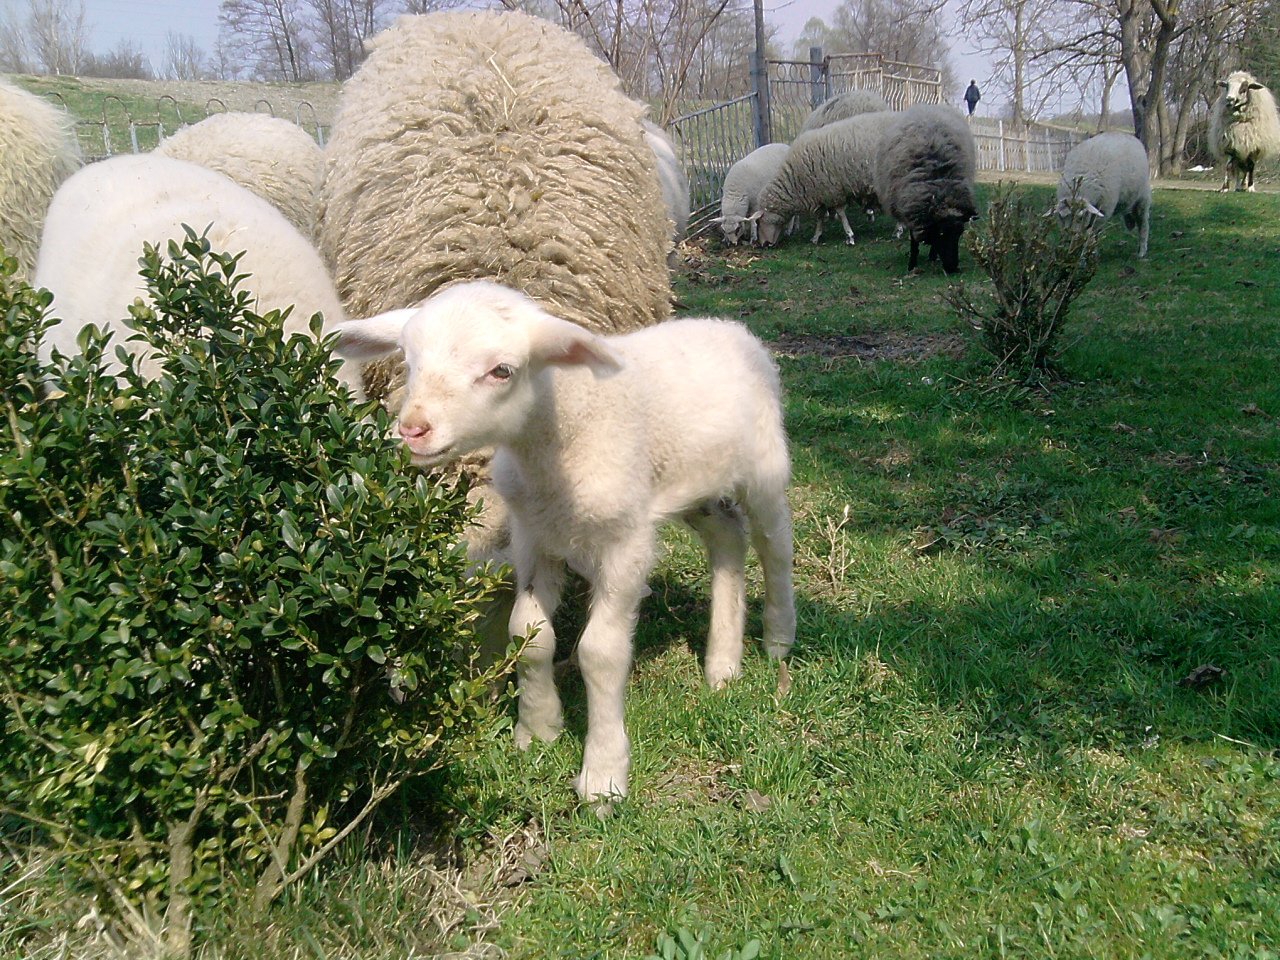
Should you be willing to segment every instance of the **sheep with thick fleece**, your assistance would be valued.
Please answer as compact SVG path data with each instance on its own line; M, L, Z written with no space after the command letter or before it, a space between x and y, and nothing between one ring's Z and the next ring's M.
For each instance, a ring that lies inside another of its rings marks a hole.
M1209 143L1212 154L1217 161L1225 161L1224 180L1220 191L1229 191L1231 177L1235 176L1237 190L1254 192L1254 172L1257 161L1280 153L1280 118L1272 92L1246 71L1235 71L1218 84L1224 89L1210 112Z
M460 281L489 277L553 304L561 315L599 331L633 330L668 317L671 295L667 255L672 237L654 156L645 141L640 121L645 108L624 95L614 74L578 37L548 21L513 11L455 11L403 17L373 40L371 54L344 86L326 158L319 210L319 243L349 315L363 316L418 304L438 288Z
M881 140L898 119L895 111L862 114L806 132L796 138L778 174L761 192L758 201L758 240L764 246L774 246L781 238L784 225L796 214L818 213L817 227L811 242L818 243L821 237L824 211L835 210L845 231L847 244L854 245L855 237L844 210L846 204L855 203L864 209L875 208L877 201L873 184L873 163Z
M1148 156L1141 142L1131 134L1113 131L1100 134L1078 144L1068 153L1057 188L1055 213L1065 220L1072 216L1072 200L1081 200L1096 229L1105 219L1123 214L1127 227L1139 229L1137 258L1145 258L1147 254L1152 196Z
M583 767L574 784L581 798L603 800L627 794L630 752L622 711L634 626L655 556L657 523L685 519L704 539L712 567L712 614L703 673L714 688L740 674L745 608L744 564L749 533L761 562L765 587L764 646L771 658L785 658L795 640L791 525L786 496L789 466L777 371L764 347L741 324L717 319L679 319L620 336L601 338L509 288L480 281L448 288L420 307L341 325L338 350L352 357L402 349L410 372L398 428L416 463L437 464L494 444L493 483L510 508L517 597L509 626L513 638L532 636L519 663L518 745L556 738L564 723L553 675L555 638L551 625L568 566L587 577L592 587L589 615L576 651L589 699Z
M0 81L0 245L5 255L17 259L19 280L28 278L35 263L41 229L50 200L59 185L81 165L81 156L73 126L63 111L36 96L9 83Z
M67 356L78 354L77 335L90 322L115 333L113 343L139 358L138 367L146 376L159 376L160 367L143 342L126 340L134 333L124 323L131 302L148 295L137 264L145 243L161 245L184 236L184 225L206 233L213 250L244 254L237 267L250 275L242 286L255 297L258 312L294 307L284 324L286 331L306 332L312 314L323 312L327 326L345 318L343 310L319 254L274 206L220 174L197 165L153 154L119 156L83 168L61 186L49 207L33 284L53 292L52 312L61 320L47 331L39 352L47 364L54 349ZM116 373L121 369L113 357L105 366ZM356 378L342 374L353 387Z
M960 112L946 105L918 105L903 111L880 145L875 161L875 190L887 213L905 227L910 237L909 270L917 268L920 243L930 245L930 259L940 259L947 274L959 271L959 242L966 225L978 215L973 185L976 167L976 148L967 120Z
M673 244L683 239L686 232L691 211L690 189L688 180L671 139L663 129L650 121L644 120L642 126L645 140L656 160L662 195L671 223L671 233Z
M728 170L722 188L722 197L719 217L712 219L719 226L726 243L736 246L743 238L744 231L749 232L752 242L756 239L757 218L752 217L758 208L758 195L777 175L792 148L788 143L772 143L758 148L734 163Z
M831 123L861 114L890 111L892 107L882 95L874 91L863 89L855 89L833 96L809 113L802 125L800 131L802 133L825 126Z
M264 114L232 112L214 114L165 138L155 150L159 154L195 163L222 174L273 204L305 237L313 236L316 199L323 172L324 153L314 139L295 123Z

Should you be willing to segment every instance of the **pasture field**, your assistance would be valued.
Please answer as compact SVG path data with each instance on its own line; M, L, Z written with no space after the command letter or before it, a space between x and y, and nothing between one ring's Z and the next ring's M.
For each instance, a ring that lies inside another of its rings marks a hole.
M1100 271L1075 308L1058 381L1033 386L994 379L939 296L949 281L935 265L906 277L906 247L882 217L850 250L832 229L818 248L798 239L773 252L694 244L677 287L682 312L739 317L778 349L793 454L799 629L788 692L755 646L740 681L717 693L702 685L698 660L707 623L705 565L692 537L674 528L642 613L629 701L633 795L603 822L576 804L570 783L580 760L585 711L580 678L566 674L566 734L521 755L503 734L485 752L402 799L403 821L385 824L288 895L266 920L231 906L201 930L206 958L403 958L423 956L629 960L895 958L1214 958L1277 960L1280 949L1280 196L1164 190L1155 195L1149 262L1134 261L1135 238L1118 227L1104 234ZM11 873L0 879L0 955L37 942L54 957L57 937L82 916L49 878L42 897L2 894ZM981 283L966 252L964 283ZM1050 187L1028 187L1048 205Z

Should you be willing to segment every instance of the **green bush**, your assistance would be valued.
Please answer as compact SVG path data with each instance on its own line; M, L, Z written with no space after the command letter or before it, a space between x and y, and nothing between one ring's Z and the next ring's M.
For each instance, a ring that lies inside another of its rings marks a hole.
M135 327L159 349L164 375L147 383L129 363L121 378L102 374L96 362L111 345L93 328L80 337L84 355L43 370L34 355L50 299L0 272L0 380L4 410L0 448L0 806L99 891L105 905L157 918L171 949L187 952L193 919L236 870L256 877L258 907L264 907L291 881L303 875L406 780L468 751L493 730L493 680L506 663L482 670L472 657L474 623L497 581L491 573L472 575L458 541L471 516L463 490L409 471L379 407L357 405L333 376L337 363L315 338L282 335L280 314L256 315L238 284L236 257L210 252L206 241L191 234L163 258L149 247L141 263L157 308L131 307ZM62 394L42 399L47 379L58 381Z

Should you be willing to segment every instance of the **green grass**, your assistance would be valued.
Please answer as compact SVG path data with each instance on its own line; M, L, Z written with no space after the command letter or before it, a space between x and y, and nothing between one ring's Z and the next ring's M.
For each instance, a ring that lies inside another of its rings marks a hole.
M707 246L677 285L684 311L734 316L788 349L781 360L794 462L800 629L788 695L776 696L776 674L753 648L743 680L716 694L702 686L697 659L706 625L706 573L693 539L674 529L641 618L629 705L634 795L604 822L576 805L571 788L585 728L581 679L566 677L567 732L520 755L506 740L405 800L407 821L294 891L267 922L230 911L209 921L206 956L392 958L452 949L464 957L643 959L664 942L671 958L759 953L766 958L1271 958L1280 956L1280 490L1280 196L1171 191L1157 194L1149 262L1134 262L1135 237L1118 228L1104 235L1101 270L1072 315L1061 382L1038 389L995 381L964 343L939 295L947 282L934 265L906 277L906 249L880 220L854 247L796 242L766 253ZM53 956L57 933L84 913L48 911L11 898L29 926L0 931L0 952ZM955 348L906 361L854 355L859 344L913 356L938 343ZM1222 680L1198 689L1177 682L1206 663L1223 668Z

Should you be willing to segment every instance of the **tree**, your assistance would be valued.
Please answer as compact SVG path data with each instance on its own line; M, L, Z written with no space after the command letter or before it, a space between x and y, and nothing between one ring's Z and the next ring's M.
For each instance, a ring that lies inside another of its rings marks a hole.
M1010 119L1020 125L1060 97L1060 87L1052 81L1060 72L1061 60L1051 55L1063 25L1059 6L1028 0L965 0L959 16L963 31L976 42L980 51L991 56L994 70L993 93L1007 95L1011 110Z
M252 75L263 80L297 82L315 79L311 40L301 0L222 0L219 17L222 32L227 39L227 46L242 63L248 64Z
M167 79L188 81L208 79L210 74L209 58L190 35L169 31L166 36L163 73Z
M826 53L879 53L887 60L933 67L941 71L944 89L950 89L956 85L941 17L943 2L936 0L844 0L833 14L833 24L827 36Z
M113 50L105 54L87 53L79 71L81 76L120 79L153 79L153 74L149 60L142 48L126 37L120 41Z
M351 76L365 57L365 42L384 25L386 0L306 0L312 15L312 26L316 39L315 47L317 63L321 73L330 79L341 81Z
M29 0L26 30L32 63L39 72L57 75L74 75L80 72L88 54L89 31L85 21L86 16L83 0Z

